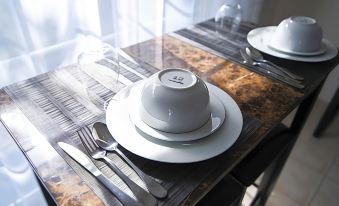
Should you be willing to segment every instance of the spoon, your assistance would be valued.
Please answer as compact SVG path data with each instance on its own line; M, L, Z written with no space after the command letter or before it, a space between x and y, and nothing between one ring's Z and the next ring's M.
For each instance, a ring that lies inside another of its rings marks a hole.
M124 155L118 147L118 144L108 130L106 124L100 122L96 122L95 124L94 122L92 133L96 143L102 148L108 151L113 151L117 153L124 161L128 163L131 167L138 175L144 182L147 188L151 194L158 198L165 198L167 195L167 190L157 182L149 176L147 175L142 171Z
M265 60L263 56L259 51L255 49L250 47L246 47L246 53L255 61L264 63L269 64L282 72L283 72L290 77L297 80L303 80L304 78L295 74L292 73L286 70L286 69L279 66L269 61Z

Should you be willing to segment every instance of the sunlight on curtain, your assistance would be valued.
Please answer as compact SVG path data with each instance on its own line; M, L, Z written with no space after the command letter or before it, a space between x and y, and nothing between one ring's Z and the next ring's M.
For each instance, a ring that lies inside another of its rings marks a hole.
M78 54L88 46L99 41L104 41L114 46L124 47L170 32L212 17L223 2L223 0L206 1L202 0L187 0L183 1L173 0L118 0L114 1L106 0L75 0L71 1L65 0L14 0L0 2L0 22L3 28L0 34L0 87L10 83L25 79L53 69L75 63ZM247 13L258 13L259 3L264 0L242 0L243 4L251 6L247 7ZM252 18L249 14L248 18Z

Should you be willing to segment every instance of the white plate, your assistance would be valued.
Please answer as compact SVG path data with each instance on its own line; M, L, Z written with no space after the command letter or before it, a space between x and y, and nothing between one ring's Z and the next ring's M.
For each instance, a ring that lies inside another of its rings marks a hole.
M110 101L106 111L106 123L110 132L121 146L122 146L131 152L145 158L157 161L171 163L187 163L200 161L208 159L218 155L222 153L232 146L239 136L242 130L243 120L241 112L237 104L227 93L215 86L209 84L209 86L217 97L222 101L226 111L227 121L224 122L217 131L212 134L207 138L202 138L198 140L182 142L173 142L160 140L152 137L144 133L136 127L130 119L127 105L128 99L123 99L118 101L114 100Z
M318 55L311 55L305 56L305 54L301 55L286 53L288 52L283 52L279 51L271 46L269 46L269 43L276 28L276 26L270 26L268 27L264 27L255 29L250 31L247 36L247 39L251 46L263 52L271 55L277 57L286 59L299 61L306 62L320 62L329 60L333 58L337 55L338 51L336 47L329 41L325 39L323 39L322 44L323 42L325 49L326 47L326 51Z
M139 113L138 107L140 102L141 91L143 87L143 84L139 84L131 89L130 95L128 99L128 110L132 121L135 125L137 127L145 133L155 138L168 141L190 141L199 139L207 136L211 134L217 130L221 126L225 119L225 110L223 105L219 98L215 95L213 91L213 87L210 87L208 83L207 86L210 91L211 118L208 122L198 129L190 132L182 133L170 133L161 131L153 128L149 126L141 120Z

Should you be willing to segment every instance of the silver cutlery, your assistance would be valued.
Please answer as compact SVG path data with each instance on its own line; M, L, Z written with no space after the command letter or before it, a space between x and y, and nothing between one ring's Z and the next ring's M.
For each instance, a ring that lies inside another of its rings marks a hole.
M58 142L58 145L71 157L81 165L100 181L104 186L108 189L118 198L121 203L125 205L138 206L143 206L124 192L114 185L114 183L100 171L88 157L81 151L73 146L63 142Z
M152 178L151 177L147 175L141 170L122 153L118 147L118 144L108 130L106 124L100 122L96 122L93 126L92 133L96 143L102 148L108 151L112 151L117 153L123 160L131 166L131 167L138 175L144 182L147 188L151 194L158 198L163 198L167 196L167 190Z
M135 196L143 205L148 206L153 206L157 205L157 200L150 194L134 182L117 167L113 161L109 159L106 155L106 151L98 146L93 139L92 135L89 128L85 127L79 131L78 132L79 137L85 148L92 158L98 160L103 159L110 167L126 184L131 190Z
M305 87L300 82L294 79L292 79L284 74L278 72L273 69L272 68L270 65L261 63L262 62L256 62L252 60L245 51L246 50L241 49L240 52L244 60L244 63L251 65L256 66L257 70L263 73L265 73L273 77L274 78L286 83L294 87L299 89L303 89Z
M271 72L281 76L285 78L295 82L297 83L301 83L301 81L296 79L292 78L283 72L277 69L269 64L261 62L255 61L251 56L250 57L246 51L246 49L245 47L243 57L245 58L246 56L246 61L250 63L255 66L257 66L270 71Z
M286 69L275 64L274 63L264 59L263 55L257 50L255 48L251 47L246 47L246 52L254 61L261 62L265 64L268 64L274 67L287 75L292 78L298 80L303 80L304 78L291 72L290 72Z

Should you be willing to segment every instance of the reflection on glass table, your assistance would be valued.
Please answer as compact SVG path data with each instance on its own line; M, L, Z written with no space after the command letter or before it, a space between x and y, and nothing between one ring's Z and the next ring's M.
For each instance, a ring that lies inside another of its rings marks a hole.
M0 205L11 205L24 206L37 205L42 206L47 205L44 197L34 173L27 160L22 153L18 147L12 146L14 142L7 132L3 125L0 123L1 144L0 145L0 192L1 196L0 201Z
M118 91L118 87L119 83L118 80L120 72L119 49L117 48L113 48L110 44L104 43L99 41L95 44L89 47L84 51L79 54L77 60L78 66L77 64L81 85L82 83L82 91L85 92L89 99L95 101L97 100L100 101L100 98L96 96L95 92L93 92L92 88L95 83L96 76L99 75L105 76L105 86L113 91ZM104 102L101 103L104 105Z

